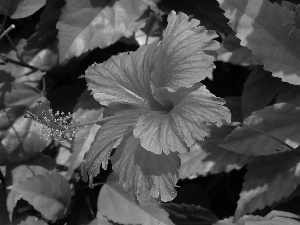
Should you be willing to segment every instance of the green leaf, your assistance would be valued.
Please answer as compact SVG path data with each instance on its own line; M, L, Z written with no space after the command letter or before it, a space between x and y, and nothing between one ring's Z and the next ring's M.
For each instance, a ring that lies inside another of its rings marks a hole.
M87 225L115 225L115 223L111 223L107 218L102 216L99 212L98 210L97 217L93 220Z
M242 110L243 118L246 118L251 115L252 112L263 109L264 107L269 105L275 102L277 95L281 93L282 88L283 88L285 83L281 82L281 80L277 78L272 77L270 73L264 70L260 66L251 72L244 85L242 97Z
M27 201L38 211L43 215L46 219L54 221L63 217L68 209L70 201L72 194L68 181L61 175L57 173L53 172L28 178L24 181L21 181L7 188L16 191L23 199Z
M285 84L282 88L278 94L276 101L276 103L287 103L292 104L298 107L300 107L300 86L292 85L287 83L283 83Z
M294 151L292 152L286 152L279 154L268 156L264 156L256 157L248 166L248 171L244 179L243 187L235 214L235 219L239 218L247 213L251 213L257 209L262 209L266 206L270 206L271 204L289 196L296 188L300 183L300 172L299 174L300 158L299 153Z
M9 16L13 19L18 19L27 17L33 14L45 5L46 0L2 0L0 4L0 15L5 15Z
M209 225L217 221L218 219L214 213L209 210L204 208L200 206L183 204L167 203L165 204L161 204L161 207L165 210L170 214L170 219L176 224L194 224Z
M163 9L167 8L168 10L181 11L188 15L193 15L193 18L200 20L202 25L207 29L212 29L225 36L232 32L231 28L227 25L228 19L223 15L222 11L219 7L217 0L200 0L202 1L194 0L188 0L190 1L182 0L165 0L161 1L160 5Z
M46 5L40 17L40 21L36 27L36 32L28 39L25 48L24 46L25 53L22 55L29 56L42 50L46 50L47 49L52 50L52 55L49 54L49 60L52 64L57 63L58 57L58 53L56 49L57 47L57 35L58 31L56 28L56 24L60 16L62 7L65 5L65 1L57 0L47 0ZM54 47L55 51L51 48Z
M234 64L235 65L247 66L252 65L257 65L258 63L256 58L249 49L240 45L240 40L232 33L225 37L222 42L220 49L217 50L218 54L217 60Z
M104 48L116 42L121 36L129 37L136 31L144 26L144 21L139 19L141 18L148 5L144 2L139 0L130 0L110 1L103 0L99 1L85 0L67 0L66 6L63 8L61 17L57 24L59 44L59 61L62 62L75 56L77 57L88 51L97 47Z
M281 211L277 211L273 210L268 214L264 217L259 216L247 215L240 218L237 221L233 222L234 221L233 217L228 218L221 220L214 224L215 225L284 225L299 225L300 223L296 220L300 217L296 215L291 213Z
M242 116L241 101L241 97L237 96L228 96L230 97L225 97L224 99L226 102L225 106L230 110L231 114L231 118L232 122L241 122L243 120Z
M300 107L295 107L294 105L282 103L271 105L262 110L254 112L253 114L245 119L243 123L249 126L269 134L278 138L287 144L295 148L300 145ZM263 134L246 127L238 127L233 130L233 132L225 138L223 142L221 142L219 146L231 151L242 154L259 156L257 155L269 155L290 150L288 147L283 145L277 141Z
M29 216L25 219L27 220L21 221L22 222L18 225L46 225L48 224L44 221L40 220L39 221L37 217Z
M295 11L296 11L296 7L297 7L296 1L294 1L295 3L283 0L281 2L281 6L290 10Z
M247 163L252 157L234 153L218 146L218 145L233 129L232 127L224 126L218 128L214 126L208 126L211 131L211 136L204 139L204 141L198 142L195 145L191 147L190 152L186 153L180 154L181 162L181 166L179 171L179 175L180 179L190 178L191 179L196 177L200 175L205 176L209 174L214 174L222 172L229 172L234 169L239 169ZM241 121L240 97L225 97L226 102L226 106L230 109L232 116L232 121Z
M95 137L96 133L100 126L101 125L94 124L93 125L89 125L83 128L78 130L75 137L72 142L72 148L73 152L70 158L70 163L68 167L68 178L72 175L74 170L83 162L84 155L90 147ZM73 111L73 115L76 119L82 123L90 121L95 121L102 118L104 109L91 95L91 92L85 91L79 98L75 107Z
M132 133L128 133L116 150L116 153L110 158L113 165L113 169L119 179L119 183L127 193L133 195L138 203L146 206L151 198L158 198L162 201L165 202L173 200L176 196L176 191L174 187L178 180L178 170L180 166L180 159L177 153L171 153L167 155L163 153L159 155L148 151L141 146L139 139L135 138Z
M31 87L25 84L19 83L4 83L0 85L0 91L2 98L0 101L0 132L2 148L4 148L6 153L5 162L3 162L4 158L0 158L0 163L4 163L14 162L25 159L47 146L48 141L40 138L41 134L42 125L38 124L31 120L24 118L24 115L27 110L33 111L37 109L37 99L43 100L44 99L41 95L38 90Z
M9 214L7 210L6 204L4 203L6 203L7 193L5 189L3 187L1 191L0 189L0 220L3 225L7 225L10 224L9 218Z
M18 65L9 61L1 65L0 63L0 83L11 82L21 82L25 84L29 85L33 87L38 87L41 79L44 74L41 70L35 71L29 68ZM17 50L9 48L8 45L1 47L1 51L2 57L7 58L11 60L17 61L19 63L26 63L37 68L46 69L49 62L46 57L48 53L46 49L40 52L41 53L36 52L28 57L25 61L21 56L24 52L24 47L27 43L26 39L21 39L13 42Z
M279 77L285 82L297 85L300 85L300 45L298 45L300 31L297 27L292 33L293 26L283 24L294 24L295 13L285 8L283 8L276 3L273 4L268 1L262 0L218 0L222 9L225 10L225 16L230 20L229 24L237 34L236 36L241 40L241 45L250 49L253 53L264 64L264 69L271 72L274 77Z
M114 222L124 224L132 224L155 225L174 225L168 217L168 213L165 211L153 200L146 206L137 205L134 201L133 197L125 193L122 189L117 183L113 182L109 182L101 188L100 193L98 199L98 212L105 217Z
M195 144L188 153L180 154L181 161L180 174L180 179L190 178L194 178L200 175L205 176L209 174L215 174L223 172L229 172L234 169L240 169L249 162L252 158L251 156L247 156L235 153L218 146L218 144L234 129L231 127L223 126L220 128L210 126L211 136L202 141Z
M19 182L24 181L28 178L36 176L40 174L45 174L49 171L43 167L39 166L27 165L20 165L12 170L12 185L17 185ZM17 203L17 201L21 199L21 195L16 192L17 191L11 190L8 194L6 202L7 206L7 209L9 213L10 220L12 220L12 217L13 211Z

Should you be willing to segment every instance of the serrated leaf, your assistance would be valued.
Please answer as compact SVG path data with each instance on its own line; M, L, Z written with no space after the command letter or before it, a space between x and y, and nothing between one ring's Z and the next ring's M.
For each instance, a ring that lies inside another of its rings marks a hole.
M297 4L295 3L283 0L282 2L281 0L281 6L285 8L288 8L290 10L296 11ZM295 0L294 2L296 2Z
M26 179L25 181L21 181L7 188L13 190L20 194L24 200L28 201L33 207L43 215L46 219L54 221L63 217L65 214L68 208L72 194L68 181L61 175L57 173L54 172L46 174L40 175Z
M25 219L27 220L21 221L22 222L18 225L46 225L48 224L44 221L40 220L39 221L37 217L29 216Z
M207 138L202 142L198 142L191 148L190 152L184 154L180 154L181 161L180 174L180 179L190 178L194 178L200 175L205 176L209 174L216 174L222 172L229 172L234 169L240 169L250 161L251 161L252 157L239 154L232 152L218 146L218 144L234 129L231 127L222 126L221 128L210 127L211 132L211 136Z
M247 215L240 218L236 221L234 223L234 218L232 217L221 220L214 224L212 225L284 225L299 225L300 223L296 220L294 219L299 219L299 217L298 216L294 214L281 211L272 211L264 217L260 216Z
M98 199L98 210L102 215L106 217L110 220L117 223L128 224L156 225L162 224L163 225L174 225L168 217L168 213L165 211L153 200L146 206L137 205L134 201L133 197L125 193L122 189L118 184L113 182L110 182L101 188L100 193Z
M251 72L244 85L242 97L242 114L244 119L251 115L252 112L263 109L264 107L274 103L278 94L280 94L282 89L285 85L280 79L272 77L270 73L264 70L260 66Z
M142 1L136 0L105 1L77 0L67 0L66 5L63 9L59 22L57 24L59 44L59 61L63 62L67 59L80 56L84 53L97 47L104 48L116 42L121 36L130 37L134 31L136 31L144 25L144 20L139 20L146 9L148 5Z
M21 181L25 181L27 178L36 176L40 174L45 174L49 171L43 167L39 166L27 165L20 165L12 170L12 181L11 185L13 185L17 184ZM12 220L12 217L13 211L17 203L21 198L20 194L13 190L11 190L8 194L6 201L7 209L9 213L10 220Z
M177 225L190 224L194 224L209 225L217 221L218 219L214 213L209 210L204 208L200 206L183 204L167 203L165 204L161 204L161 207L165 210L170 214L170 219Z
M36 27L36 31L27 41L26 45L24 46L24 50L21 54L21 59L28 64L37 68L44 71L48 71L58 64L57 34L58 32L56 28L56 24L61 13L61 9L65 3L65 1L57 0L47 0L46 5L40 17L40 21ZM23 73L32 71L27 68ZM27 76L24 76L19 79L26 79Z
M224 38L221 44L221 46L217 51L218 55L217 60L234 64L235 65L249 66L250 65L257 65L258 63L256 58L249 49L240 45L240 41L232 32L231 34Z
M98 210L96 218L89 223L88 225L115 225L115 223L111 223L107 218L101 215L101 212L100 214Z
M285 83L285 85L281 88L280 93L279 92L276 101L276 103L288 103L294 105L298 107L300 107L300 86L293 85Z
M89 149L95 137L96 133L100 126L100 125L95 124L87 126L83 129L78 130L75 137L72 142L72 149L73 151L70 160L68 168L68 177L72 177L71 176L73 172L82 162L85 154ZM90 121L95 121L102 118L104 109L91 95L91 92L85 91L80 97L73 111L73 117L78 118L76 119L82 123Z
M288 218L280 217L279 218L275 218L271 220L255 222L248 222L247 225L283 225L281 224L288 225L300 225L300 222L296 220Z
M27 17L31 15L37 11L45 5L46 0L2 0L0 4L0 15L5 15L9 16L13 19L18 19Z
M36 124L34 121L24 118L24 115L27 110L36 110L37 106L37 99L43 100L44 99L41 95L38 90L31 87L25 84L19 83L4 83L0 85L0 91L2 98L0 101L0 131L2 148L5 148L6 156L5 163L14 162L25 159L47 146L48 141L40 138L40 129L43 127L39 124ZM3 159L0 159L0 163L3 163Z
M178 180L178 170L180 166L180 159L177 153L171 153L167 155L163 153L159 155L146 150L140 145L140 141L129 132L128 134L117 148L115 154L110 158L113 165L113 169L117 176L121 187L128 193L134 196L137 202L146 206L151 198L158 198L162 201L165 202L173 200L176 196L176 191L174 187Z
M225 16L230 20L229 24L237 34L236 36L241 40L241 45L245 46L252 50L253 54L264 64L264 69L271 72L274 77L279 77L285 82L297 85L300 85L300 45L294 44L299 42L300 29L296 29L292 32L293 26L283 24L294 24L295 13L285 8L283 8L276 3L273 4L268 1L262 0L218 0L222 9L225 10Z
M208 174L214 174L222 172L229 172L234 169L239 169L252 159L251 157L235 153L227 150L218 146L218 145L233 129L232 127L224 126L217 128L209 125L211 132L211 136L205 139L204 141L198 142L192 147L188 153L180 154L181 162L181 166L179 171L179 175L180 179L190 178L191 179L196 177L200 175L204 176ZM239 97L225 97L226 102L226 106L230 109L232 116L232 121L241 121L241 110L240 105L241 105Z
M276 137L294 148L298 147L300 144L300 107L285 103L278 103L255 112L250 116L245 119L243 123L247 125ZM221 142L219 146L231 151L242 154L259 156L257 155L269 155L290 150L288 147L283 145L277 141L259 132L242 126L234 129L232 133L225 138L223 142Z
M296 151L291 152L287 152L275 155L257 157L248 165L248 169L240 196L235 214L235 219L239 218L247 213L251 213L257 209L262 209L266 206L269 206L275 202L277 202L283 198L288 197L296 188L300 183L300 173L299 169L300 157Z
M202 1L194 0L188 0L190 1L182 0L165 0L160 3L162 8L166 8L170 10L178 11L182 11L184 13L188 15L193 15L193 18L200 20L202 25L207 29L211 29L216 31L224 35L228 35L232 30L227 24L228 20L223 14L216 0L200 0Z

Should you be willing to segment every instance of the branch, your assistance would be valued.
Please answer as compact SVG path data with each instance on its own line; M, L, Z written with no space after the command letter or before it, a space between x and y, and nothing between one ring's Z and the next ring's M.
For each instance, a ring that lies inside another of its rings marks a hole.
M36 67L30 65L23 62L14 60L15 59L8 58L8 57L4 55L0 55L0 57L3 61L7 63L11 63L17 65L29 68L35 71L39 71L38 70L43 72L47 72Z
M0 36L0 40L10 31L15 28L15 25L13 24L3 32Z

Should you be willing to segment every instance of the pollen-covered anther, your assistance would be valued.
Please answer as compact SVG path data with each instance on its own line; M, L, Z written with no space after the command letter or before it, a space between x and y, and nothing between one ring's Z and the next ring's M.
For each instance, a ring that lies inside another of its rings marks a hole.
M38 108L35 114L31 112L27 112L27 114L23 117L30 118L44 125L44 127L40 129L41 133L42 133L46 140L50 141L51 140L55 140L61 142L65 140L72 141L78 129L79 129L77 125L81 122L74 117L73 117L70 112L67 114L57 111L54 115L49 107L50 103L48 102L44 102L38 101Z

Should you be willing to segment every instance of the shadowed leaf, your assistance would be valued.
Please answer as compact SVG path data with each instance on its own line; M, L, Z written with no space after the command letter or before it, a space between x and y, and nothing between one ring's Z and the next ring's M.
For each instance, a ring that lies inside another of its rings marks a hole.
M88 0L67 0L66 5L63 9L59 22L57 24L59 44L59 61L63 62L68 59L76 56L77 57L88 51L97 47L104 48L116 42L121 36L130 37L133 32L138 30L145 25L143 20L139 20L146 9L148 5L144 2L139 0L119 0L121 1L103 0L96 1Z
M61 175L57 173L53 172L28 178L24 181L21 181L7 188L16 191L25 200L29 202L37 211L41 212L46 219L54 221L63 217L68 209L72 192L70 188L67 180Z
M149 205L145 206L137 205L134 201L133 197L125 193L122 189L116 182L110 182L103 186L100 192L98 199L98 212L102 215L106 217L110 220L117 223L128 224L158 225L174 225L168 217L168 213L161 208L158 203L153 200L150 201Z
M273 4L268 1L262 0L218 0L222 9L225 10L225 16L230 20L229 24L236 33L236 35L241 41L241 45L250 49L253 53L264 65L264 69L271 72L274 77L278 77L282 79L282 81L296 85L300 85L300 45L296 44L299 40L300 29L298 28L291 32L293 26L283 24L294 24L295 13L287 9L282 7L276 3Z

